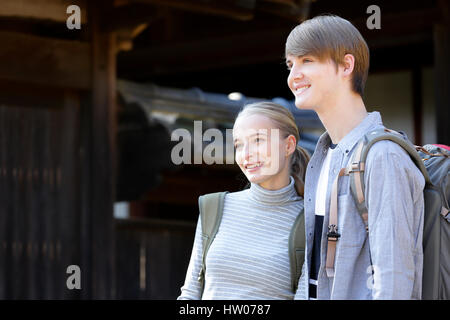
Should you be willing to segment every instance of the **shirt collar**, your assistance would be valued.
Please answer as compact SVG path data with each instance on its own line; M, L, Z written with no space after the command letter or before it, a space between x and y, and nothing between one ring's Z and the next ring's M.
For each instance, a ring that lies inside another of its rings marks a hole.
M290 178L290 182L287 186L277 190L269 190L262 187L255 183L251 183L250 194L251 198L259 203L262 203L268 205L277 205L291 201L299 200L300 199L296 192L294 184L295 181L291 175Z
M360 124L353 129L338 143L337 148L343 153L347 153L351 151L356 144L363 136L367 132L377 126L382 126L382 121L381 116L379 112L374 111L369 113L363 120ZM319 145L325 148L328 148L331 142L328 132L326 132L319 138L318 145Z

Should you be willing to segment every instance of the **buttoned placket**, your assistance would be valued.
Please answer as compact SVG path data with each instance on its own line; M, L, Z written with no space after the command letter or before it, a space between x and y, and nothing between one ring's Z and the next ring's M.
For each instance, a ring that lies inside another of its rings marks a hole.
M321 240L320 263L319 271L318 275L317 296L320 299L329 299L332 292L333 278L328 278L326 274L325 270L327 247L327 237L329 218L330 200L331 198L332 184L342 165L344 159L344 155L337 146L332 155L330 165L331 165L329 174L327 190L326 201L326 208L325 215L323 221L322 235ZM325 150L325 155L328 151L328 148L323 150Z
M346 165L351 157L358 140L368 130L379 125L382 125L381 118L376 111L368 116L364 121L340 142L337 147L339 152L334 153L331 162L330 172L328 184L326 210L322 232L321 247L321 265L318 276L318 284L317 289L318 299L329 299L333 297L330 282L326 276L325 267L327 243L326 235L329 221L329 210L331 190L332 183L341 168ZM309 263L311 258L312 244L312 237L311 230L314 230L314 212L317 183L321 167L331 141L326 132L319 140L316 149L316 151L311 160L309 168L309 178L305 187L305 194L309 195L305 199L306 226L308 231L307 244L307 257L308 275L309 273ZM341 177L339 181L339 196L349 192L349 184L346 182L344 186L345 177ZM343 222L338 219L338 225ZM336 256L335 264L338 260L338 256ZM341 189L345 187L346 190Z

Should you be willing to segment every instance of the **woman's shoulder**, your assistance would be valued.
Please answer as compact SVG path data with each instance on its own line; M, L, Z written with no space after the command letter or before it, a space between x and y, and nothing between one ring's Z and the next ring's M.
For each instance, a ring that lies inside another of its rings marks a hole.
M233 200L240 200L247 199L248 197L249 189L239 191L231 192L226 191L218 192L216 194L223 193L225 193L224 199L226 200L224 201ZM202 194L200 197L214 194L216 193L208 193L206 194Z
M238 200L247 199L249 195L249 189L244 189L244 190L232 192L228 192L225 197L225 200Z

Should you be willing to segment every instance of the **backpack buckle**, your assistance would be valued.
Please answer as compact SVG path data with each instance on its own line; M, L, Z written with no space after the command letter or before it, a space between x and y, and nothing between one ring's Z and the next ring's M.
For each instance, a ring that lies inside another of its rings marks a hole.
M337 232L338 228L336 225L332 224L328 226L328 230L327 237L329 241L338 241L338 240L341 235Z
M365 170L365 163L363 162L352 162L349 167L348 173L359 172L364 172Z

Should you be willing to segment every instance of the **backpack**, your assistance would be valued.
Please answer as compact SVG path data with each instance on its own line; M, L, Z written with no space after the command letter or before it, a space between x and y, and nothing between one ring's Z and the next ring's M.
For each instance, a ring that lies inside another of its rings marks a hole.
M399 144L410 156L413 161L425 177L424 198L423 260L422 299L450 299L450 219L448 198L450 198L450 153L437 145L413 146L402 133L383 128L372 131L366 134L357 145L356 150L347 168L343 168L337 178L342 175L349 175L350 189L359 213L368 233L368 212L364 198L364 167L367 155L372 145L378 141L389 140ZM333 187L332 202L336 203L337 183ZM337 225L337 208L333 214L330 208L330 222L332 215L336 215L335 220Z
M199 197L199 202L200 216L202 227L202 265L198 277L202 291L204 287L204 279L206 268L206 258L209 248L217 233L221 222L225 196L229 192L218 192L216 193L206 194ZM294 293L296 292L304 261L305 247L305 232L304 211L303 209L298 215L291 229L289 239L289 253L291 272L292 289Z

